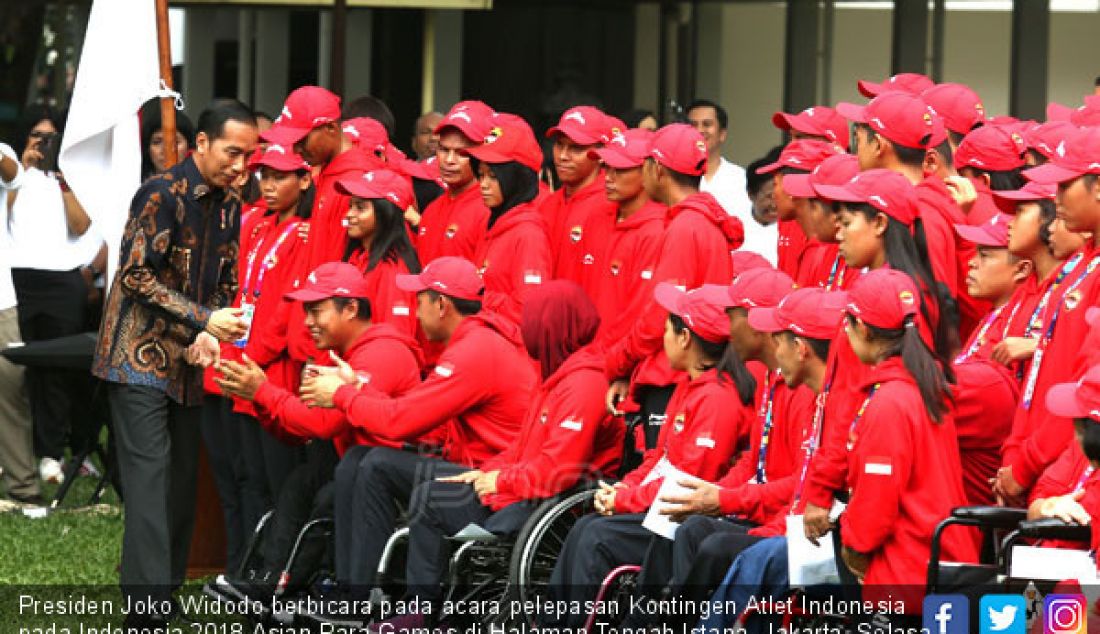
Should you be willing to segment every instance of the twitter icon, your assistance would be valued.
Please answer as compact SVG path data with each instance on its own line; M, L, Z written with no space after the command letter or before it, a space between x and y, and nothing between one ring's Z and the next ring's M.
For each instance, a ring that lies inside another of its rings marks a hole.
M982 596L980 603L980 634L1026 634L1026 604L1025 599L1022 595L1002 594Z

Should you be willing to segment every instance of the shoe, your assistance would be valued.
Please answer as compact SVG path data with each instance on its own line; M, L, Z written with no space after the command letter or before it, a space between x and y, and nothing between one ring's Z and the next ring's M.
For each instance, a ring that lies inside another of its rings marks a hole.
M238 599L251 601L256 600L267 602L274 596L276 587L277 573L269 571L250 570L242 577L219 575L216 580L220 591Z
M90 458L85 458L82 462L78 473L79 476L86 477L98 478L102 475Z
M61 484L64 480L64 474L62 464L56 459L49 457L43 457L40 462L39 467L40 478L46 483Z

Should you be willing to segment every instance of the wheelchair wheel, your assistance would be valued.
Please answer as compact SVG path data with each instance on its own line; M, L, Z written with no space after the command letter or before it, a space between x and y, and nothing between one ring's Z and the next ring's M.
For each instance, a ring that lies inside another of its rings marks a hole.
M588 489L557 499L549 500L538 507L517 538L512 554L509 570L510 597L519 601L531 601L544 597L550 576L570 530L580 517L593 512L595 489Z

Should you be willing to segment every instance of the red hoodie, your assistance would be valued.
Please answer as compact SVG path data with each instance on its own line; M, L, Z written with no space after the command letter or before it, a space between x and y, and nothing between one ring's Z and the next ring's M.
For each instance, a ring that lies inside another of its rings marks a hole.
M744 240L743 227L739 219L729 216L710 193L695 193L668 209L668 224L652 279L653 284L666 281L690 290L706 284L729 284L732 280L732 263L729 252L741 246ZM644 384L659 386L670 385L677 379L664 356L662 342L667 311L661 308L650 294L643 298L645 307L635 314L635 322L627 333L608 350L606 371L610 379L632 377L632 385Z
M995 476L1002 459L1001 449L1010 432L1019 392L1019 386L1014 375L1005 366L988 359L973 358L955 365L956 383L954 390L954 414L959 450L962 457L963 481L968 503L972 505L991 505L995 503L989 480Z
M261 385L255 396L254 402L262 416L273 421L282 432L305 439L315 438L332 439L339 454L343 455L348 447L360 444L401 448L402 442L377 437L350 424L342 412L336 409L313 408L306 405L292 392L268 381ZM390 397L397 397L419 385L419 352L414 339L383 322L371 326L341 355L373 389Z
M848 488L851 492L849 503L840 520L842 541L847 547L871 557L863 584L863 600L903 600L908 614L920 613L930 555L930 541L936 525L950 515L952 509L966 504L953 417L948 412L938 424L929 417L918 388L899 357L893 357L874 367L862 387L866 411L849 428ZM943 533L943 559L958 562L977 562L977 551L971 533L957 529Z
M664 477L656 477L646 482L651 470L664 458L681 471L713 483L727 471L731 460L742 447L751 427L754 414L752 407L743 405L732 382L725 378L720 381L717 372L712 368L693 380L685 376L678 384L668 403L666 421L662 428L655 448L646 451L641 464L623 478L622 485L615 497L615 512L620 514L644 512L654 502Z
M480 268L485 288L483 306L487 309L502 314L517 324L520 322L524 300L528 290L549 280L552 268L550 247L543 222L538 210L532 203L523 203L505 212L488 231L486 239L479 244L474 262Z
M1055 416L1045 407L1046 392L1053 385L1077 380L1086 370L1087 354L1080 354L1091 329L1084 316L1088 308L1097 304L1100 296L1100 250L1090 243L1084 250L1084 258L1055 290L1048 303L1040 332L1041 338L1026 377L1019 406L1016 411L1011 435L1004 445L1004 465L1012 467L1013 477L1023 488L1029 489L1041 473L1073 439L1072 419ZM1044 336L1051 330L1051 321L1055 319L1051 338Z
M830 288L836 286L846 271L846 265L838 252L839 244L822 242L812 238L807 242L799 260L796 274L793 279L799 288Z
M543 200L539 208L546 224L553 262L552 278L557 279L566 279L582 283L585 250L584 243L590 220L595 217L604 222L613 222L617 205L606 198L604 173L600 171L592 182L567 198L564 186Z
M336 191L336 184L340 179L357 176L380 167L377 159L365 152L357 149L351 149L338 155L322 168L315 181L316 195L309 231L310 255L304 275L326 262L339 261L343 258L347 244L347 235L342 223L348 211L351 198Z
M761 384L759 403L750 434L750 449L741 455L736 464L718 481L720 509L723 515L737 515L756 524L764 524L789 505L799 477L804 444L808 439L813 415L815 395L810 389L803 386L790 389L776 373L770 380ZM765 425L768 418L769 400L771 405L771 423L765 445ZM758 480L758 470L763 459L764 480ZM762 445L765 453L761 457Z
M418 322L416 316L416 293L399 290L395 282L396 276L408 274L409 270L404 260L396 256L392 260L384 258L377 263L374 269L366 271L370 256L360 248L349 256L348 262L364 271L364 276L369 286L373 322L391 324L401 332L415 336L418 329Z
M426 380L399 398L390 398L366 385L361 391L349 384L342 387L335 393L334 404L354 425L384 439L403 441L418 437L452 419L444 448L445 459L474 468L508 447L515 438L537 385L534 369L524 350L519 328L514 322L493 313L483 313L465 319L454 332L448 345L435 368Z
M585 243L593 248L593 253L585 255L585 274L583 287L596 306L601 318L600 330L595 341L603 346L609 346L627 334L652 295L655 271L665 230L667 207L651 201L624 220L609 225L604 236L593 235L592 231L586 232Z
M798 275L799 264L807 245L807 237L799 224L795 220L778 221L777 268L786 273L793 279Z
M499 470L496 493L482 498L482 502L495 511L515 502L548 498L572 487L584 475L613 476L618 467L623 448L623 426L608 415L604 401L608 385L602 370L602 356L589 347L572 354L538 389L527 411L520 434L508 448L482 465L482 471Z
M476 180L456 196L449 191L438 197L424 209L419 226L416 246L421 264L426 265L438 257L457 256L473 261L479 244L484 240L490 211L484 204Z

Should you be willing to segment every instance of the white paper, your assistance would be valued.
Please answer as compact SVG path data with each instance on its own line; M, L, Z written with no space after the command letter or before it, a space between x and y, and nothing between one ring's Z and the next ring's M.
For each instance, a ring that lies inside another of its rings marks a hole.
M820 545L816 546L805 537L803 515L790 515L786 518L788 547L788 569L790 580L790 587L795 588L831 583L836 584L840 583L832 535L827 535L817 540Z
M1020 579L1059 581L1067 579L1077 579L1090 582L1096 578L1096 565L1087 551L1056 548L1046 548L1018 545L1013 547L1009 577Z
M678 469L666 460L662 459L665 466L662 474L664 478L654 501L650 507L643 522L643 527L667 539L672 540L680 524L671 520L669 515L662 515L660 511L673 505L661 502L662 497L683 495L691 491L680 485L680 481L702 481L697 478Z
M668 461L667 457L662 457L654 466L641 482L640 486L644 486L649 483L661 477L663 477L668 469L674 469L673 465Z
M497 539L497 536L474 523L470 523L452 537L453 540L462 542L469 541L492 541Z

